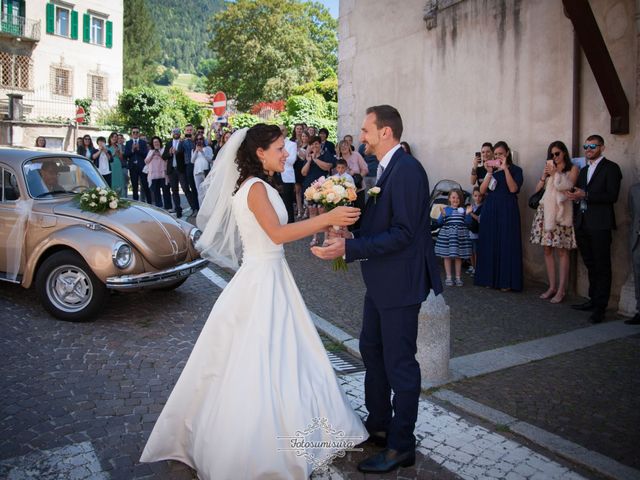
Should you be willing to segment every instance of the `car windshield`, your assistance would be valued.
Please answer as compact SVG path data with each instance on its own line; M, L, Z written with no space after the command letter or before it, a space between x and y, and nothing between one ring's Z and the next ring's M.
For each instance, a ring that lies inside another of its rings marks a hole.
M108 187L106 182L92 163L86 159L78 157L48 157L34 159L25 163L23 169L25 178L30 194L33 198L51 198L56 195L73 194L81 192L87 189L98 187Z

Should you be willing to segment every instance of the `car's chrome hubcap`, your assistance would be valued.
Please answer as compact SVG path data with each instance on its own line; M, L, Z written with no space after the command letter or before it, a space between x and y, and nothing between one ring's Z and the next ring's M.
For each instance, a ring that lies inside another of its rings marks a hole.
M77 312L82 310L88 305L92 298L93 294L93 290L91 282L88 276L84 271L77 267L72 265L64 265L58 267L51 272L47 281L47 295L57 308L63 311L71 313Z

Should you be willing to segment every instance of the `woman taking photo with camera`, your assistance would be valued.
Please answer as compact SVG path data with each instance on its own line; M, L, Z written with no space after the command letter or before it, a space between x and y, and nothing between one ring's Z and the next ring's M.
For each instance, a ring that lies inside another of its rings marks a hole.
M521 291L523 286L520 216L517 199L517 195L523 182L523 174L521 168L513 164L511 150L505 141L495 143L493 154L495 158L484 163L487 173L480 187L480 193L486 196L482 212L482 231L479 237L477 265L475 276L475 285L496 288L506 291Z
M569 276L569 250L577 248L573 225L573 210L571 200L566 197L565 193L573 188L579 173L578 167L573 165L566 145L560 141L554 141L548 146L547 160L541 177L536 186L536 191L545 188L544 193L539 203L531 229L530 243L544 246L544 256L549 284L549 288L540 295L540 299L550 299L550 303L560 303L565 298ZM554 252L557 252L559 267L559 281L556 281L556 274Z

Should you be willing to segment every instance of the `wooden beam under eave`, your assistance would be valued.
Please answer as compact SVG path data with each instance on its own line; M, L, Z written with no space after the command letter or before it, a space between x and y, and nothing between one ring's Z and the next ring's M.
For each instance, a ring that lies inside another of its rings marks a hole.
M579 42L590 66L611 117L611 134L629 134L629 104L620 80L588 0L562 0L566 14L572 23Z

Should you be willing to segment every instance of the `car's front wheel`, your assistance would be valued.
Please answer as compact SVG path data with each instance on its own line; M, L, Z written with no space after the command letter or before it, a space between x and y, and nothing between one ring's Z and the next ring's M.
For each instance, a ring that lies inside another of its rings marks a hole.
M80 255L71 251L61 251L52 255L44 261L38 270L35 284L37 292L45 309L54 316L62 320L78 322L90 320L96 316L106 300L108 293L106 286L97 278Z

